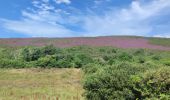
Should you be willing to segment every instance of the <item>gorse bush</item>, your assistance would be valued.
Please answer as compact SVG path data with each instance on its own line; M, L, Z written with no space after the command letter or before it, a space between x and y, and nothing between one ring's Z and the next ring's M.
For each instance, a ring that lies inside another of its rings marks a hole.
M53 67L57 65L56 62L55 58L54 60L52 56L47 56L39 58L37 62L37 66L45 68L48 67L46 68L50 67Z
M147 66L134 65L126 63L122 63L115 66L95 67L97 66L92 65L87 67L85 71L84 86L85 91L86 89L85 95L88 100L142 100L146 99L161 100L159 99L165 100L169 100L170 92L170 71L169 67L151 68L147 68Z
M133 95L129 88L129 74L126 70L120 69L117 65L117 67L108 66L97 70L96 72L89 74L86 75L84 83L84 89L86 90L85 94L88 100L111 100L115 99L119 100L124 99L132 99L133 97Z
M50 46L46 46L41 48L33 48L29 47L28 49L28 47L21 49L21 51L20 56L21 56L23 60L28 61L33 61L37 60L41 57L43 57L49 55L53 55L61 51L58 49L58 52L56 48L51 45Z
M2 59L0 59L0 68L24 68L25 67L25 63L18 60Z
M120 53L118 57L120 61L132 61L133 60L133 56L125 52L121 52L123 53Z
M164 67L154 70L149 70L141 75L142 74L135 76L133 76L132 80L134 84L133 85L133 89L135 96L135 98L142 99L156 98L159 99L163 98L163 96L168 97L170 98L170 68L165 68Z
M48 55L53 55L60 52L60 49L55 48L53 45L50 45L46 46L42 48L41 47L41 52L43 56Z
M143 49L139 49L135 51L134 54L135 55L145 55L145 50Z
M83 87L85 91L84 95L87 100L146 100L169 100L170 98L170 56L170 52L163 51L158 51L139 49L121 49L110 47L91 47L83 46L67 48L59 48L49 45L50 46L38 47L26 47L13 49L7 48L0 48L0 68L28 68L33 67L38 68L36 67L43 68L81 68L84 74L83 79Z

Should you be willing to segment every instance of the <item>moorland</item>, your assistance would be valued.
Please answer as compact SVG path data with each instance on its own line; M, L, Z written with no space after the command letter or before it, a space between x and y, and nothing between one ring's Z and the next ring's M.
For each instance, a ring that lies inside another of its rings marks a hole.
M16 39L0 39L0 99L5 100L86 100L84 99L91 100L170 100L170 39L158 38L134 37L123 37L105 37L67 38L63 39L51 38L38 38Z

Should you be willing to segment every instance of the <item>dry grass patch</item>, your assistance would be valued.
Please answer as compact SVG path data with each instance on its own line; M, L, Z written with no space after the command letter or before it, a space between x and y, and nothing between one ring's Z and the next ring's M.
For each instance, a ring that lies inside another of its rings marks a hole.
M83 99L82 95L83 91L81 84L81 79L82 75L80 69L0 69L0 100L83 100Z

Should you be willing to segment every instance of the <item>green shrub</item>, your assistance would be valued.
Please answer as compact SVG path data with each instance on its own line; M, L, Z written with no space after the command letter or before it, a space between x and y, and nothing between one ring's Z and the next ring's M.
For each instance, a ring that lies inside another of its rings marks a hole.
M139 63L141 63L141 64L146 62L145 58L143 57L139 57L138 61L139 59Z
M85 72L84 85L83 84L85 91L85 95L87 99L88 100L130 100L141 99L141 98L136 96L140 94L140 93L135 90L134 87L137 83L134 83L137 82L141 82L141 78L135 76L141 75L139 74L144 75L141 73L145 73L148 70L152 68L154 69L156 68L157 70L157 67L151 66L153 67L149 67L144 65L136 64L125 62L122 63L118 63L112 66L103 66L90 64L85 67L83 67L83 71ZM167 95L169 94L164 94ZM151 96L150 99L152 98ZM135 79L135 82L134 81Z
M161 58L161 56L159 55L155 55L151 58L154 60L160 60Z
M37 67L38 66L45 68L50 66L51 64L50 65L52 58L51 60L51 56L48 56L38 59L37 63Z
M167 66L170 66L170 59L166 59L162 60L162 63Z
M10 50L5 48L0 48L0 58L3 59L1 58L6 59L13 59L14 58L13 53L14 55L14 50Z
M97 70L97 72L90 74L89 74L85 76L84 85L84 89L86 90L85 95L88 100L112 100L117 99L115 100L130 99L128 100L133 99L134 96L133 95L131 89L130 91L129 74L126 70L120 69L117 67L105 67Z
M25 61L29 61L27 62L32 61L38 60L41 56L41 52L39 48L27 48L29 47L21 49L21 53L20 53L19 57Z
M70 68L74 66L74 63L70 62L69 62L66 60L59 60L57 63L57 65L61 68Z
M0 68L22 68L26 67L24 63L25 62L23 62L16 60L4 59L0 59Z
M145 55L145 50L143 49L139 49L135 51L134 53L135 57L137 55Z
M89 64L88 64L84 66L83 67L82 69L85 74L91 74L96 72L103 66L101 66L97 64L91 63Z
M75 56L77 59L77 61L75 61L77 66L75 67L80 68L87 64L92 63L93 63L93 61L92 57L91 57L87 54L78 54Z
M62 55L58 55L56 56L56 60L57 66L64 68L76 67L74 66L76 66L74 62L74 56L70 54L66 54Z
M47 68L58 67L58 63L55 58L55 56L52 56L48 55L44 57L42 57L39 59L38 60L36 63L38 63L36 65L43 68Z
M29 53L29 48L25 48L21 49L20 53L21 52L19 56L19 58L20 56L22 60L23 59L25 61L31 61L30 52Z
M132 78L132 80L134 84L133 88L133 92L135 96L136 99L142 99L157 98L157 99L166 98L170 95L170 69L168 68L159 68L159 69L148 71L143 74L139 75L141 76L136 76ZM167 100L169 99L164 99Z
M50 55L54 55L56 53L60 53L61 51L52 45L46 45L48 46L43 46L45 47L41 48L41 52L43 56Z
M119 60L124 61L132 61L133 60L133 56L125 52L123 52L118 55Z

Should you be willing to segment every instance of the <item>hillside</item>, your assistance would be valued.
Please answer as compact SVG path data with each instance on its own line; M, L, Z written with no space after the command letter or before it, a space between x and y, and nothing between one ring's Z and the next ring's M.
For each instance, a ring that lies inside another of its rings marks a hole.
M109 36L107 37L86 37L68 38L20 38L4 39L0 39L0 46L3 47L13 47L30 46L41 46L48 45L52 44L57 47L68 47L79 46L83 45L99 47L102 46L110 46L120 48L146 48L151 49L166 50L170 50L170 39L160 38L150 38L131 36Z
M97 37L95 38L78 38L56 39L10 39L2 39L3 44L0 48L0 100L28 100L32 99L37 100L81 100L170 100L170 54L170 50L168 46L163 46L155 45L156 39L143 38L139 37ZM123 48L142 48L147 48L151 48L149 49L122 49ZM110 46L117 46L122 48L109 47L98 47L100 46ZM89 46L76 46L78 45L91 45ZM154 42L155 44L149 44L150 42ZM150 49L160 49L158 50L150 50ZM64 45L58 44L60 43L66 44ZM53 44L56 46L50 45L46 44ZM97 47L91 47L96 45ZM168 49L169 51L163 51ZM159 41L163 40L158 39ZM70 47L75 46L77 47Z

